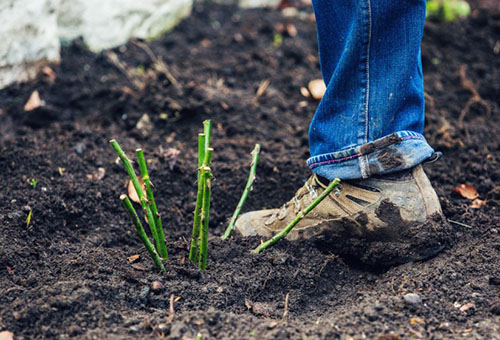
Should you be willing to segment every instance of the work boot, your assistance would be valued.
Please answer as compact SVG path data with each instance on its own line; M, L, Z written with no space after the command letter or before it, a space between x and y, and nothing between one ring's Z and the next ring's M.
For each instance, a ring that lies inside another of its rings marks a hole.
M420 164L414 168L396 173L372 177L367 179L351 180L342 181L333 191L294 227L286 237L289 240L307 239L323 235L343 239L352 238L386 242L409 243L425 241L419 233L421 225L431 220L438 221L443 216L437 195ZM293 198L279 209L260 210L243 214L237 221L235 228L244 236L261 236L268 239L287 226L291 221L323 192L328 184L320 180L316 175L312 175L304 185L298 190ZM427 231L424 238L433 237Z

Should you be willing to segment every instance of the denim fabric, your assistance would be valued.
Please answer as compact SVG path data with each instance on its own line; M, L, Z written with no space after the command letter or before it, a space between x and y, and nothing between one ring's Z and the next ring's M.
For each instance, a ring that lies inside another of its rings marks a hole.
M424 99L423 80L420 50L425 18L426 0L313 0L317 26L321 70L327 89L311 123L309 131L310 157L307 163L313 172L329 179L337 177L344 179L365 178L371 175L389 173L413 167L433 155L434 151L422 135L424 124Z

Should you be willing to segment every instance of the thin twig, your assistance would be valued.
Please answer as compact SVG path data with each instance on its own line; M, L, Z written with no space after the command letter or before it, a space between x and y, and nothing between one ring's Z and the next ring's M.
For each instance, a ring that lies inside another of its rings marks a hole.
M154 62L155 66L157 66L158 71L164 73L167 78L177 90L180 90L180 86L178 82L174 76L173 76L168 67L161 57L156 56L149 46L146 44L142 42L136 40L132 40L133 43L145 51L153 62Z
M175 302L174 299L175 298L174 294L172 294L170 295L169 304L169 313L170 313L169 317L172 321L173 319L175 314L174 303Z
M282 318L284 320L288 315L288 307L289 295L290 293L288 292L285 297L284 308L284 310Z
M288 234L292 229L299 221L319 204L325 197L329 195L334 188L340 183L340 179L337 178L331 182L321 195L316 198L304 211L300 212L290 224L277 234L270 239L263 243L252 251L252 252L257 254L262 252L264 250L273 245Z
M141 91L144 87L144 83L139 78L135 72L131 71L124 62L120 61L118 55L112 51L108 50L108 51L103 52L108 61L113 65L121 72L123 73L136 90Z
M487 117L491 115L491 108L489 104L482 99L474 85L471 80L467 78L466 74L467 66L465 65L461 65L459 70L460 80L463 87L471 92L472 96L469 98L464 107L461 111L458 120L458 126L463 128L463 121L470 108L472 104L476 103L482 105L486 110Z
M472 229L473 227L467 224L460 222L448 219L447 220L448 222L458 225L462 226L466 228Z
M248 179L245 188L238 204L233 214L229 224L224 234L221 238L223 241L229 237L238 217L239 217L242 208L252 188L252 185L256 177L255 175L256 171L257 164L260 151L260 144L256 144L254 149L252 152L252 160L251 167Z

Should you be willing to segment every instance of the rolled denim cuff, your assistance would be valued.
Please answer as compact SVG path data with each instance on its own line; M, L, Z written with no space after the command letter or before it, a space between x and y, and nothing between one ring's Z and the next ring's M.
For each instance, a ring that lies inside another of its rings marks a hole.
M391 173L414 167L434 155L435 151L430 146L421 134L411 131L399 131L366 144L335 152L314 156L308 159L307 163L310 169L316 174L331 180L335 178L346 179L350 179L367 178L373 175Z

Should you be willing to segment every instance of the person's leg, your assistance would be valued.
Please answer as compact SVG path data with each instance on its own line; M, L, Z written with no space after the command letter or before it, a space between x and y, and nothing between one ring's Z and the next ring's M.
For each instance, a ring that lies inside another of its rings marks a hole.
M310 126L310 157L308 164L314 174L291 200L278 209L261 210L244 214L238 220L235 227L242 235L270 237L284 228L319 195L323 192L328 181L337 177L342 180L341 184L294 227L286 238L291 239L309 238L321 235L330 235L337 239L362 238L373 241L392 242L398 246L391 247L396 253L387 257L401 262L425 258L436 253L443 247L435 224L442 216L439 200L420 164L435 153L422 136L424 119L424 99L420 52L425 14L425 0L312 0L316 16L322 73L327 89Z
M431 156L435 153L422 135L424 122L424 94L420 50L425 18L425 0L350 0L342 1L312 0L316 17L321 68L327 89L312 121L309 133L311 156L307 163L313 172L331 180L337 177L344 179L366 178L375 174L383 174L412 168Z

